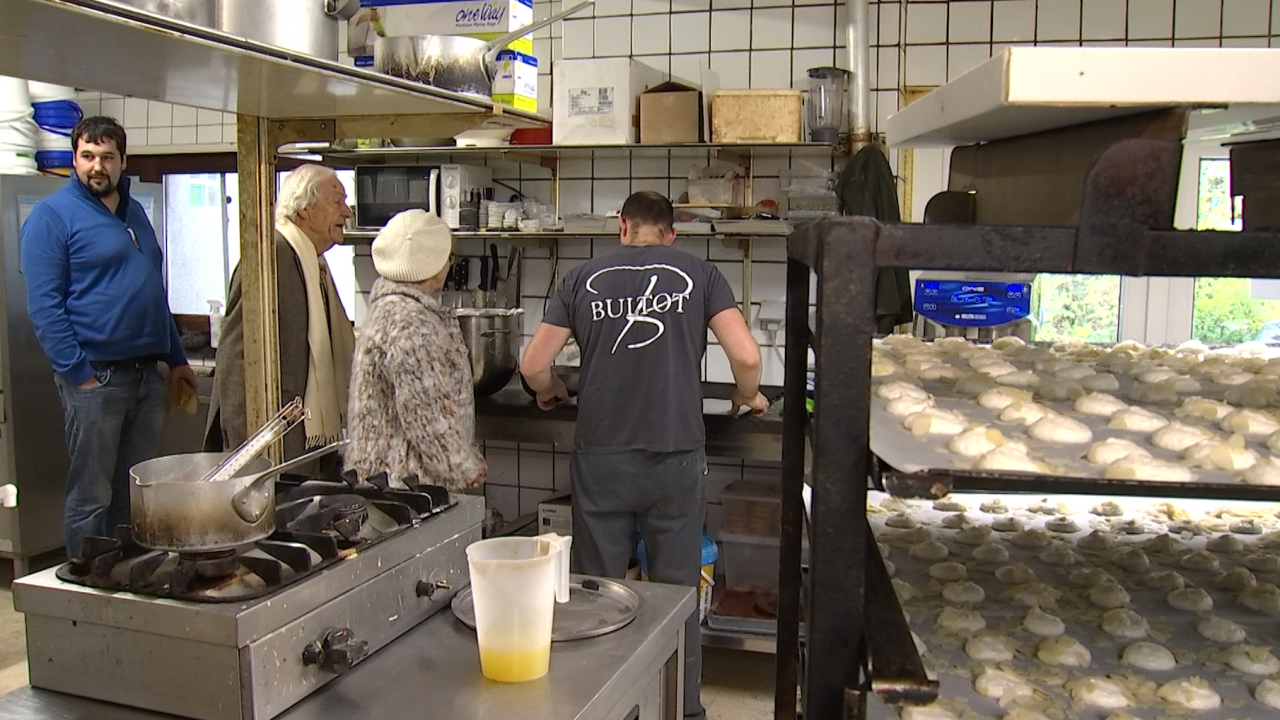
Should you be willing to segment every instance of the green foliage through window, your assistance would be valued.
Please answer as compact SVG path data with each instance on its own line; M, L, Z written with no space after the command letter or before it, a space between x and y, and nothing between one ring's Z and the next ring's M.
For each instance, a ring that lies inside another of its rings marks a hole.
M1053 342L1071 339L1103 343L1116 342L1118 335L1120 276L1114 275L1042 274L1037 275L1033 286L1032 317L1036 322L1033 331L1033 340Z
M1257 339L1266 323L1280 319L1280 301L1254 299L1251 295L1251 280L1246 278L1221 278L1203 277L1196 280L1194 295L1193 337L1205 343L1238 343ZM1197 215L1197 230L1237 231L1241 230L1241 200L1230 195L1230 162L1226 159L1203 159L1200 164Z

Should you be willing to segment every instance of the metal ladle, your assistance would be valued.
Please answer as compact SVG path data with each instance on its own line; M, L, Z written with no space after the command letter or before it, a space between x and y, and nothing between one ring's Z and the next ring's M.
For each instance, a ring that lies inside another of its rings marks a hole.
M272 496L268 489L268 483L281 474L301 467L319 458L348 446L351 441L344 439L327 445L280 464L260 474L231 498L232 507L238 516L247 523L256 524L263 516L270 505Z

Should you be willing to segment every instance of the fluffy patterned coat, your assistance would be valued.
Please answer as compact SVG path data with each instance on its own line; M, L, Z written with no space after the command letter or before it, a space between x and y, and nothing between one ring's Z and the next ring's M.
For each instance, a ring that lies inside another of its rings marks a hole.
M380 278L375 282L371 296L371 312L358 337L350 387L349 424L350 448L346 456L346 466L365 477L385 471L393 484L414 473L422 482L459 490L482 478L485 463L474 443L474 401L468 355L456 317L419 286Z

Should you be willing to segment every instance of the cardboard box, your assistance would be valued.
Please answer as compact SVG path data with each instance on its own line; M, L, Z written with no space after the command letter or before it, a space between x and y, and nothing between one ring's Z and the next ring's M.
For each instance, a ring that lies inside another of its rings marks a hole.
M497 71L492 85L491 96L493 101L517 109L537 113L538 105L538 59L531 55L511 50L502 50L496 57Z
M533 0L361 0L361 9L348 21L347 38L347 53L359 67L369 67L373 65L374 44L378 37L431 34L464 35L489 40L511 31L530 25L533 21ZM508 44L507 48L532 55L532 37L526 36Z
M536 531L540 534L553 532L561 535L572 536L572 512L571 497L560 497L538 504L538 527Z
M664 82L642 93L639 100L639 117L640 123L639 142L657 144L698 143L703 141L703 96L698 89L676 82Z
M758 89L754 90L721 90L716 92L712 100L712 123L711 142L716 143L797 143L802 141L804 124L802 92L798 90L782 89Z
M639 94L665 79L662 72L628 58L601 59L561 61L554 66L553 139L555 144L593 145L637 143Z

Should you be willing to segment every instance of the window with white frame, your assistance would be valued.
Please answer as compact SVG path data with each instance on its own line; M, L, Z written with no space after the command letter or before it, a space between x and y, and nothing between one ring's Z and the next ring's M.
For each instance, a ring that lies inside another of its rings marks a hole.
M171 311L176 314L208 314L210 300L220 300L225 308L231 275L240 259L238 177L236 173L167 175L164 179L166 222L166 262L169 281L168 291ZM351 246L337 245L324 254L338 293L349 318L354 316L355 289L354 250ZM348 202L354 206L354 170L338 170L337 174L347 192Z
M1280 340L1280 290L1274 281L1239 278L1198 277L1195 281L1192 315L1192 332L1195 339L1208 343L1236 343L1254 340ZM1230 190L1230 160L1224 157L1202 157L1199 161L1196 214L1196 227L1200 230L1239 231L1242 227L1242 198L1232 196Z

